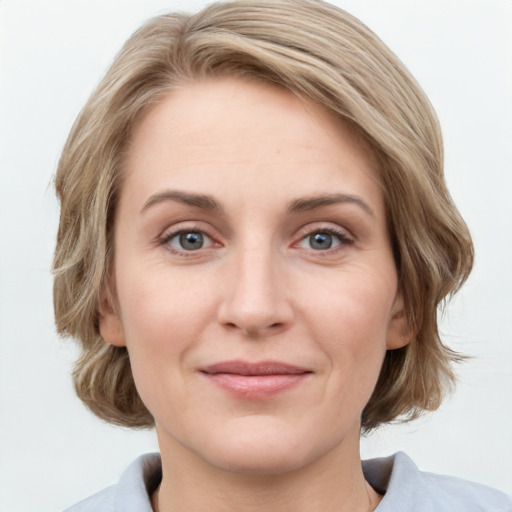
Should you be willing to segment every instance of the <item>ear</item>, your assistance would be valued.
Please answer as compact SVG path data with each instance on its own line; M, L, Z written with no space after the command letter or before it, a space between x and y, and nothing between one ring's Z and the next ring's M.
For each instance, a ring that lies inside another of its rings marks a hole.
M126 344L121 321L119 314L118 307L112 293L105 287L101 293L98 311L99 327L100 335L106 343L119 347L126 346Z
M406 346L415 335L415 329L410 326L406 316L403 298L401 293L398 291L393 305L387 338L386 346L388 350L394 350Z

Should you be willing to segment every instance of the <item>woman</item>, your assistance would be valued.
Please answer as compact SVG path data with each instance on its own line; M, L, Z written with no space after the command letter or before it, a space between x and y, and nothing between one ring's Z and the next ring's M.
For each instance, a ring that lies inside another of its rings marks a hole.
M55 310L59 332L79 339L83 351L74 373L78 396L102 419L128 427L156 427L161 456L149 455L134 462L116 485L70 510L339 510L509 510L512 502L500 492L451 478L422 474L404 454L360 464L359 434L397 419L412 419L439 406L445 388L454 380L451 365L459 357L441 344L437 328L436 307L465 281L472 267L471 238L447 191L442 172L442 142L436 117L425 95L399 61L374 34L347 13L319 1L228 2L213 5L194 16L168 14L150 21L130 38L77 120L61 157L56 183L62 206L55 265Z

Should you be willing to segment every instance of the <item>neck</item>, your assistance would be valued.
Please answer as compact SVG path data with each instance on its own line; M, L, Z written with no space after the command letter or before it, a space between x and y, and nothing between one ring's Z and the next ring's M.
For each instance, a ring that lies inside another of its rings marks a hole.
M359 453L359 428L355 437L353 432L337 447L318 459L297 469L277 474L236 473L212 466L174 441L167 442L159 436L162 459L163 480L160 486L153 496L152 503L155 512L169 512L177 510L218 512L223 511L252 512L264 510L304 512L315 510L326 512L367 512L375 509L381 498L365 481L362 471Z

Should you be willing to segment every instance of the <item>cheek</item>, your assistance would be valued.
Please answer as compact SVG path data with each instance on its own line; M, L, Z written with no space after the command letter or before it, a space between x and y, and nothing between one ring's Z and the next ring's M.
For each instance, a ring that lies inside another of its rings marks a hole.
M320 286L314 282L308 287L308 291L304 296L304 304L307 309L312 320L318 327L338 333L337 339L344 339L346 343L362 349L366 346L370 347L385 342L396 292L395 283L393 279L382 279L379 275L369 272L342 272L338 279L330 277Z
M143 280L134 275L132 280L124 273L124 279L118 283L117 289L121 306L121 317L124 335L136 384L141 396L150 410L152 401L165 400L166 396L160 396L157 390L172 389L179 392L183 375L187 375L186 363L188 354L200 343L212 314L213 304L205 299L211 295L199 292L194 280L180 279L162 272L151 272L147 270L138 274L145 276Z
M385 353L391 314L395 293L394 282L366 272L341 274L337 280L332 280L323 287L322 293L314 292L320 288L311 287L307 297L309 325L316 331L314 336L329 360L329 365L334 373L337 385L350 381L355 388L359 387L364 394L371 392L378 376Z
M138 340L145 340L145 344L164 350L174 350L196 333L212 308L211 295L200 278L192 273L173 272L164 264L146 264L143 269L128 263L124 268L119 268L117 287L125 334L128 345L131 341L138 344Z

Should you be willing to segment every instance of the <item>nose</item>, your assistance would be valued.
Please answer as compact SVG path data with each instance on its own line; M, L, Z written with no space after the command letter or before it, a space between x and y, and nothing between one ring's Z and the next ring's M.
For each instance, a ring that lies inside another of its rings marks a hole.
M285 281L285 274L277 256L272 254L271 249L263 250L252 247L241 251L227 266L226 280L223 284L222 303L219 308L218 313L219 322L226 328L238 332L249 338L265 338L282 332L290 326L293 320L294 313Z

